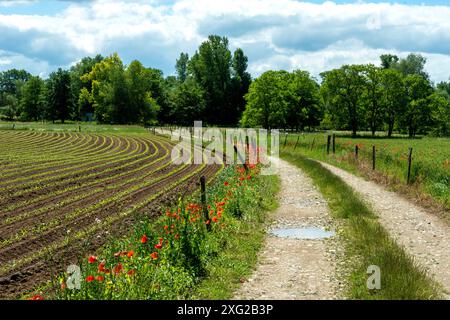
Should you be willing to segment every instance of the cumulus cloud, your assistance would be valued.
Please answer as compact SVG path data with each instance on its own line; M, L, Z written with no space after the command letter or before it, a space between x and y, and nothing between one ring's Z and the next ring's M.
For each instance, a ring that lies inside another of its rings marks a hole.
M328 1L321 4L307 3L294 0L257 0L237 1L184 0L174 1L150 0L123 1L119 0L76 1L64 0L68 4L63 11L50 15L0 14L0 49L13 56L20 57L25 65L50 69L59 66L67 66L84 56L98 53L109 54L116 51L128 62L135 58L150 66L162 69L167 75L172 73L176 58L182 50L192 54L201 42L210 34L217 34L229 37L231 48L242 47L249 58L249 69L255 77L267 69L306 69L316 76L321 72L345 63L378 63L380 54L389 52L404 56L411 52L423 53L428 59L427 69L435 81L448 79L450 72L450 6L405 5L384 3L363 3L337 4ZM0 69L4 69L9 65L0 63Z

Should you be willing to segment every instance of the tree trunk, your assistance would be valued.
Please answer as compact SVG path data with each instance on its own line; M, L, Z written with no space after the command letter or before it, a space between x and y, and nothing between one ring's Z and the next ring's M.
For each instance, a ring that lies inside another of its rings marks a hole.
M395 121L393 116L391 116L388 121L388 137L390 138L392 136L394 124Z
M351 122L352 136L356 136L357 132L357 120L353 118Z
M390 138L392 136L393 130L393 124L389 123L388 126L388 137Z

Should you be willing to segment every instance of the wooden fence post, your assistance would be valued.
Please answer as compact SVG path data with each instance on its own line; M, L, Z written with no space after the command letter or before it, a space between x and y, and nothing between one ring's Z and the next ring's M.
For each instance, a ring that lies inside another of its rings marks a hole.
M355 145L355 159L358 160L358 157L359 149L358 145Z
M285 131L285 137L284 146L282 147L286 147L287 139L287 134Z
M336 150L335 147L335 140L336 136L334 133L332 136L332 150L334 155Z
M211 222L209 216L206 199L206 180L205 176L201 176L200 180L201 186L201 198L202 208L206 225L207 231L210 231L211 229Z
M81 126L79 124L79 132L81 132Z
M16 129L15 128L15 122L12 127L12 130Z
M372 148L372 169L375 170L376 166L376 149L375 144Z
M409 150L408 161L408 165L407 180L407 184L410 184L411 167L412 163L412 147L410 147Z
M327 137L327 154L329 154L330 150L331 137L329 134Z
M295 150L297 146L299 141L300 135L299 135L296 142L295 147L294 145L294 150Z
M237 149L237 147L238 146L234 145L234 149L235 155L236 153L238 157L241 162L243 162L243 166L247 174L248 171L248 168L246 163L244 158L243 160Z

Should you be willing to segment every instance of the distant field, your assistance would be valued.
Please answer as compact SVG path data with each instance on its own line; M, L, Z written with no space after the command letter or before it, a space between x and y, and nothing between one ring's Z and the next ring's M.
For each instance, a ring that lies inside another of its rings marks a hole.
M146 133L143 128L131 126L82 126L91 133L61 131L77 125L55 125L55 132L51 131L52 125L35 124L25 124L35 130L0 130L0 283L2 287L0 296L11 296L43 281L58 270L86 252L102 245L113 234L124 231L133 221L135 213L144 213L151 216L157 216L161 207L171 203L182 194L188 194L196 189L199 176L213 177L221 167L217 165L174 165L171 161L171 150L173 143L166 138Z
M55 132L64 131L79 132L81 128L81 132L116 133L141 133L145 132L145 128L143 126L133 125L107 125L97 124L94 122L91 123L87 122L81 122L79 123L71 121L64 123L66 124L47 122L14 122L0 121L0 130L21 130L44 131L57 131Z
M297 143L296 150L308 156L335 164L351 171L373 175L372 168L372 146L376 146L376 173L381 174L387 178L393 186L405 186L407 178L408 158L408 149L412 147L412 158L411 179L412 187L417 187L420 192L430 196L448 209L450 205L450 138L433 138L409 139L401 137L396 137L389 139L380 136L373 138L365 136L354 138L337 134L336 141L336 152L334 156L330 147L330 155L327 155L327 133L306 134L297 134L288 135L285 148L294 148ZM280 147L283 148L286 136L280 135ZM355 145L359 147L358 162L355 161Z

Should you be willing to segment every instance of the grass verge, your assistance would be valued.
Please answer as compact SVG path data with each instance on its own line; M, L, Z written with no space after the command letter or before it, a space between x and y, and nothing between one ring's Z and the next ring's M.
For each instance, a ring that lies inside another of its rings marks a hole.
M327 201L333 217L342 223L342 234L346 248L346 260L350 265L350 271L347 276L348 286L347 294L349 299L381 299L410 300L437 299L442 298L442 290L411 257L406 254L404 250L391 239L387 232L380 224L376 216L373 212L344 181L332 173L317 162L292 151L282 150L281 156L306 172L313 180ZM379 266L381 273L381 290L367 290L367 268L372 265Z
M275 210L278 204L274 196L278 193L280 186L280 182L278 176L259 176L255 193L257 204L255 207L252 203L256 200L247 199L243 204L242 209L244 213L245 219L239 220L227 235L226 244L215 259L211 260L207 268L209 276L202 280L191 297L195 299L216 299L223 300L232 298L232 294L239 286L241 280L251 274L257 261L257 255L261 248L265 234L264 223L267 212Z

